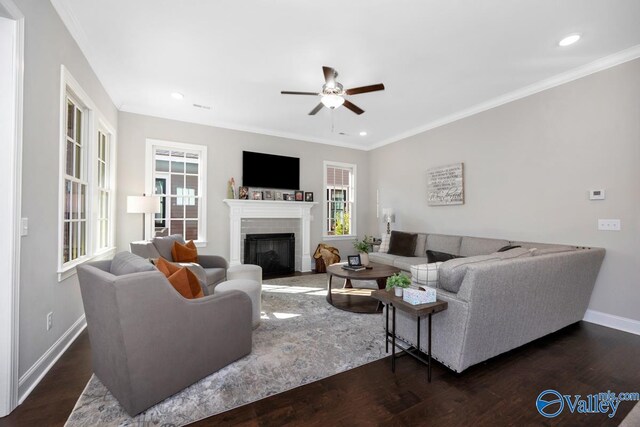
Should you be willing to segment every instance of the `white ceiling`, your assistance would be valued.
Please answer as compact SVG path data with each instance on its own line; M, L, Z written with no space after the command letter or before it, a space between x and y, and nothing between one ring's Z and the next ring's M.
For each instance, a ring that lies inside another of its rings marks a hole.
M622 0L484 0L480 1L422 0L331 0L317 1L287 0L172 0L51 0L115 103L121 110L223 127L369 149L580 76L612 64L640 56L640 1ZM307 115L320 98L280 95L281 90L320 91L323 83L322 65L335 67L345 88L384 82L386 91L348 97L367 112L359 116L342 107L332 112L324 108L315 117ZM559 39L572 32L583 33L583 39L571 47L557 47ZM173 90L186 96L181 102L169 97ZM193 103L211 106L211 111L195 108ZM369 132L365 138L358 135L359 131Z

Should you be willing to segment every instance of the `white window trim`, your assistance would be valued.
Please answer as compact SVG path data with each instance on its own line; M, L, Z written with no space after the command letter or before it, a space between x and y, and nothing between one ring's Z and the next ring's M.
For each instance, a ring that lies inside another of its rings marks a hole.
M109 168L108 172L110 189L109 214L109 226L108 233L110 246L104 248L98 249L94 247L94 255L98 256L115 253L116 245L115 246L116 201L117 197L116 192L116 170L117 172L116 164L117 134L115 129L100 115L94 137L97 138L97 131L101 130L108 136L109 152L108 164ZM97 177L98 171L96 166L97 162L97 154L94 150L94 156L92 160L94 163L94 191L98 190ZM97 224L98 210L98 205L97 198L91 202L94 208L92 220L94 225ZM94 242L97 241L98 226L96 226L94 231ZM92 142L96 144L97 140Z
M94 218L95 212L94 206L96 163L92 161L96 153L95 145L99 125L110 133L113 143L113 149L111 155L115 156L116 138L116 130L106 119L77 81L63 64L61 66L60 97L60 112L59 171L58 237L57 264L58 282L63 281L76 274L76 266L100 258L107 257L115 252L115 246L105 249L97 253L94 246L95 230L95 223ZM84 121L86 128L87 179L88 183L87 190L87 240L86 245L87 251L86 255L66 263L62 263L62 255L64 224L64 191L66 147L66 120L67 86L73 93L74 97L86 111ZM115 202L111 207L111 215L115 218ZM115 245L115 236L111 235L111 242ZM115 161L112 165L112 174L115 173ZM116 197L114 184L114 203Z
M177 150L197 151L201 152L201 167L198 174L199 178L199 187L201 192L200 215L198 227L199 232L198 239L194 241L197 247L207 247L207 206L208 202L207 183L207 146L203 145L193 144L164 140L146 138L145 163L145 194L150 195L154 194L155 185L153 177L154 165L155 160L153 155L155 146L175 148ZM146 215L145 222L145 235L150 236L154 236L154 215Z
M323 240L352 240L357 237L357 165L349 163L330 161L325 160L323 163L323 207L323 220L322 224L323 232ZM327 216L327 166L333 166L341 168L352 168L353 182L351 186L353 189L353 194L351 218L350 234L346 235L333 235L327 234L326 224L328 219Z

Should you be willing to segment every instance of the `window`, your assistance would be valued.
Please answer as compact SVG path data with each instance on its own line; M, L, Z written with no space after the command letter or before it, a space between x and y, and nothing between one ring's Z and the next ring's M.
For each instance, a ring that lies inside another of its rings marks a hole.
M97 199L98 204L97 213L97 226L96 231L97 235L96 242L97 242L96 249L98 251L103 250L112 246L111 239L111 213L110 206L112 198L111 172L110 143L110 136L104 129L99 129L97 136Z
M173 234L180 234L187 240L193 240L201 244L206 243L206 203L205 199L206 189L206 146L186 144L165 141L149 140L147 142L148 172L147 187L151 187L148 192L161 196L161 212L155 215L153 223L153 236L165 236Z
M324 218L325 236L347 236L351 237L356 235L355 216L355 194L356 172L356 165L342 163L324 162L325 207Z
M67 94L66 99L66 141L64 183L64 207L62 261L63 265L87 255L87 191L88 183L87 178L85 134L86 125L83 125L83 118L85 110L80 107L80 103Z
M60 202L58 279L62 280L75 273L75 266L100 254L113 251L113 211L114 188L113 184L114 130L102 117L84 91L63 66L62 69L61 124L60 173Z

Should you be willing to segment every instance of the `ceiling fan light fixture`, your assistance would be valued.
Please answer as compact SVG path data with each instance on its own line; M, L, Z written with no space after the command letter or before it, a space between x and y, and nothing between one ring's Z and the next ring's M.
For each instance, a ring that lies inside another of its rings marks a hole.
M334 109L344 104L345 100L344 98L338 95L333 94L330 94L322 96L321 101L324 106L331 109Z

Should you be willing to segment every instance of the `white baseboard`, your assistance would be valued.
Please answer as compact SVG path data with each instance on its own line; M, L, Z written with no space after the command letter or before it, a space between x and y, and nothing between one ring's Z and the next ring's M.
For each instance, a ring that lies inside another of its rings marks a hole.
M640 336L640 321L619 316L609 314L594 310L588 309L585 314L583 320L588 322L597 324L603 326L608 327L635 334Z
M85 328L87 324L84 313L47 351L39 358L37 362L32 365L19 380L18 397L18 403L22 404L23 402L57 361Z

